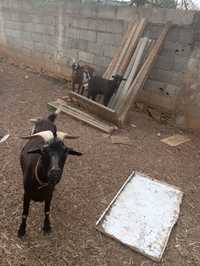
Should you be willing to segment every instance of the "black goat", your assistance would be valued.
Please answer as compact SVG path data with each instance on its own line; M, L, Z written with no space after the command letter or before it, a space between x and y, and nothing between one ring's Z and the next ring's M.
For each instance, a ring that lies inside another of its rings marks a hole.
M92 100L95 100L97 95L102 95L104 96L104 100L103 102L106 107L114 93L116 93L116 92L119 87L122 80L127 80L122 77L123 76L118 75L114 75L112 80L108 80L98 76L95 76L90 79L88 85L88 93L87 97L90 98L92 98Z
M49 218L50 206L55 185L59 182L62 176L64 165L68 155L82 155L81 153L76 151L71 148L65 146L63 142L64 138L76 138L65 133L57 131L55 124L53 123L56 117L56 114L52 114L46 119L41 119L35 122L35 125L33 131L34 134L23 138L29 140L22 149L20 156L20 161L23 174L24 193L23 204L22 222L21 223L18 232L18 237L22 238L26 232L26 223L28 215L30 202L32 200L34 201L45 202L45 216L43 230L46 234L51 232L51 227Z

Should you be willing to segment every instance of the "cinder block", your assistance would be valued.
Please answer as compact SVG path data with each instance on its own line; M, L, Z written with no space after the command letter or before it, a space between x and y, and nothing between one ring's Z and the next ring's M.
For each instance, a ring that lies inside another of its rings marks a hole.
M7 29L5 29L5 34L16 38L20 38L21 36L21 31L17 30Z
M58 39L55 38L55 36L47 35L46 35L44 37L44 42L48 44L49 45L56 47Z
M103 47L104 47L101 43L93 42L88 42L88 51L93 54L101 56L103 56Z
M170 81L171 84L180 87L178 86L182 86L183 82L183 75L180 71L179 73L177 72L162 70L155 68L154 68L149 75L150 79L162 82L168 83Z
M118 34L104 33L98 32L97 35L97 41L98 43L107 44L116 45L116 46L120 44L121 38L122 38L120 34Z
M24 23L24 31L33 32L34 32L33 23L31 22L27 23Z
M75 28L65 28L65 32L64 33L65 37L69 37L75 39L79 39L80 37L80 30L79 30Z
M21 49L22 53L26 55L27 56L31 56L32 54L32 49L27 48L23 47Z
M185 12L185 10L177 9L167 9L166 16L166 21L171 21L174 23L172 24L181 25L191 25L193 21L193 19L195 12L189 11L190 12Z
M72 48L77 49L78 45L78 40L71 38L65 38L64 41L63 45L64 49L68 49Z
M166 22L166 9L162 8L161 9L157 8L153 8L151 13L150 14L149 18L148 18L150 22L155 23L162 23Z
M31 32L23 31L22 30L21 35L22 40L27 41L32 41L32 33Z
M150 92L146 90L141 90L138 95L137 98L137 100L145 103L148 105L154 106L159 109L165 111L170 112L174 112L174 111L176 107L176 97L173 97Z
M23 39L23 47L28 49L33 50L34 48L34 43L31 41L24 41Z
M21 20L20 15L17 13L10 11L9 14L10 20L13 21L17 21L17 22Z
M188 44L192 44L193 43L193 39L194 33L192 27L191 28L185 29L181 29L180 32L179 37L179 41L182 43Z
M122 34L125 30L125 25L124 21L120 20L108 19L98 19L95 24L95 28L92 29L94 29L101 32L114 33L118 33ZM92 23L89 27L93 27Z
M145 36L151 39L158 39L159 36L163 28L163 25L158 24L154 24L150 23L146 26L144 33L144 37Z
M66 57L70 59L71 60L73 58L77 59L79 54L79 50L77 49L68 49L64 50Z
M165 91L169 96L177 96L179 93L181 89L182 88L174 85L168 84L167 85Z
M88 29L88 27L90 20L86 18L79 18L79 19L76 17L72 20L71 25L73 28L84 29Z
M24 46L23 45L21 38L9 37L7 37L7 45L12 48L16 48L20 49Z
M37 16L35 16L32 14L27 13L23 12L23 15L22 13L20 17L20 14L17 14L18 17L17 20L15 15L13 20L16 21L20 21L24 23L36 22L35 21L35 17ZM38 16L36 17L38 18ZM13 19L13 16L12 17Z
M107 67L111 61L111 58L103 56L95 56L94 59L94 64L100 67Z
M161 56L169 57L167 56L172 57L173 57L175 53L176 52L172 49L166 48L162 48L159 53L160 57Z
M112 19L116 18L117 9L119 9L115 6L109 6L111 5L102 6L98 5L100 6L97 6L97 11L96 16L99 18L108 18L108 19L112 18Z
M117 48L115 46L107 44L106 43L103 47L103 55L107 57L113 57L113 55Z
M41 53L46 52L46 48L44 43L38 42L34 42L33 46L34 46L33 50L34 48L34 51L41 52Z
M180 38L179 36L180 34L180 28L178 27L175 27L171 28L166 37L166 41L178 42Z
M174 57L172 56L158 56L158 57L155 64L156 68L162 69L165 70L171 70L173 68L174 64Z
M78 41L78 49L80 49L80 50L88 52L89 51L90 52L88 48L88 42L89 44L88 40L84 40L80 39Z
M19 30L23 30L23 23L19 22L7 21L4 22L4 27L8 29Z
M167 84L163 82L161 82L157 81L149 79L145 82L144 87L144 89L147 90L149 90L153 92L161 93L165 91Z
M94 62L94 55L93 54L82 51L79 51L78 56L79 56L79 60L82 60L88 63L93 64Z
M110 20L112 21L108 21L106 24L106 29L104 29L108 32L119 34L123 34L123 33L125 34L124 30L125 30L124 24L122 20Z
M191 55L192 51L192 46L190 44L186 44L178 42L172 42L166 41L164 44L164 46L162 50L161 49L161 53L165 51L165 49L167 49L173 52L174 55L178 55L184 57L189 57Z
M56 17L54 16L41 16L40 19L40 23L44 23L43 24L51 26L55 26L57 23L58 22ZM37 17L35 15L32 19L34 23L35 21L37 24L37 19L36 21Z
M40 24L32 23L32 32L41 33L48 35L54 35L55 33L55 27L53 26Z
M80 12L81 16L86 17L92 18L96 18L97 16L97 11L98 13L97 8L97 6L95 5L90 4L92 5L81 5L80 8Z
M109 22L111 22L106 19L96 19L95 30L98 31L102 32L106 32L107 26L108 23L109 25Z
M41 33L37 33L33 32L31 33L32 39L34 42L41 42L43 43L45 40L45 35Z
M80 33L79 38L80 39L87 40L92 42L96 42L97 38L97 33L94 31L87 30L83 30L81 29L79 33Z
M185 72L187 70L188 62L189 62L189 58L185 58L180 56L175 56L174 65L174 71L181 72Z
M179 91L180 91L180 87L174 86L176 85L169 84L165 82L161 82L154 80L149 79L145 82L144 89L144 90L152 93L153 94L158 94L164 96L174 96L178 95Z

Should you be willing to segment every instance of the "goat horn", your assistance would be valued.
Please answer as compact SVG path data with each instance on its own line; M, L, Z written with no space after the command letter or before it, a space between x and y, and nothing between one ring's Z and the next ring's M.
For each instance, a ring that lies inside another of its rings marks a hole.
M80 137L78 136L73 136L63 132L59 131L57 133L57 138L63 141L65 139L76 139Z
M59 115L57 114L61 113L61 108L59 106L55 112L55 114Z
M29 120L31 121L29 122L36 123L41 119L39 118L33 118Z
M52 132L50 131L41 131L43 132L39 132L29 136L20 137L23 139L31 139L39 136L42 137L45 142L47 142L52 139L54 138L54 136Z

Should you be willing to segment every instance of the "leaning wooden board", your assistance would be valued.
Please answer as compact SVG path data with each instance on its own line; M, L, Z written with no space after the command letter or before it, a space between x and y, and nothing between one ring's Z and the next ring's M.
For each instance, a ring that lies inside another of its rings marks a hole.
M111 61L111 62L106 70L106 71L103 76L104 78L109 79L111 76L113 72L113 70L115 67L124 48L124 46L130 36L130 34L135 25L134 21L133 23L132 21L129 25L128 29L126 33L123 38L121 46L117 49Z
M147 79L150 72L157 58L159 52L170 29L172 24L169 21L165 26L154 46L144 63L129 89L127 96L127 100L125 104L123 105L123 109L121 110L117 110L118 113L119 111L119 124L123 124L127 118L128 113L131 108L134 101L139 90L142 89L144 84Z

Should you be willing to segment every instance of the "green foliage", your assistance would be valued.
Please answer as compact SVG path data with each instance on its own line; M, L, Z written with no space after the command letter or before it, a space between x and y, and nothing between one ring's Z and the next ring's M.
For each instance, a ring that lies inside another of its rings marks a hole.
M140 7L146 5L158 7L169 8L176 8L177 6L177 1L175 0L132 0L131 3L131 4L137 6L135 7Z

